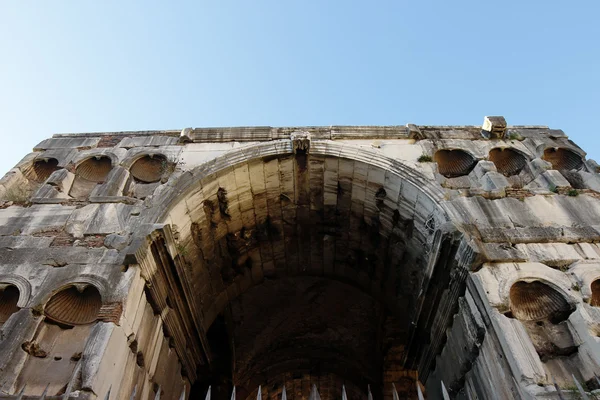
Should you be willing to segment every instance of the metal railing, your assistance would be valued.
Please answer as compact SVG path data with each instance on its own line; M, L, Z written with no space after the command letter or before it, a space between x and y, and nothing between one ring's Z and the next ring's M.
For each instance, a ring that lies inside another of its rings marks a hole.
M73 387L74 379L65 388L64 394L58 395L47 395L49 383L40 395L25 395L26 385L22 387L18 394L10 395L0 394L0 400L66 400L70 399L73 392ZM573 380L579 396L582 400L591 400L596 397L590 397L590 393L585 391L579 381L572 375ZM554 378L552 378L554 387L559 400L566 400L565 391L559 387ZM315 384L313 384L311 390L308 400L321 400L319 392ZM443 381L440 381L441 387L441 393L443 400L450 400L450 396L445 386ZM425 397L418 381L416 384L417 400L424 400ZM400 400L398 393L394 384L392 384L392 394L393 400ZM527 398L521 390L520 386L512 379L520 397L523 399ZM159 384L153 400L161 400L161 388ZM137 384L136 384L128 400L135 400L137 393ZM348 400L345 387L342 384L341 393L342 400ZM185 384L178 400L186 400L186 388ZM281 400L288 400L285 386L282 387ZM262 400L262 387L259 385L256 400ZM209 385L205 400L211 400L211 388ZM374 400L369 386L368 385L367 400ZM236 388L234 385L231 396L231 400L236 400ZM105 400L111 400L111 387L103 399ZM600 388L600 378L595 376L596 382Z

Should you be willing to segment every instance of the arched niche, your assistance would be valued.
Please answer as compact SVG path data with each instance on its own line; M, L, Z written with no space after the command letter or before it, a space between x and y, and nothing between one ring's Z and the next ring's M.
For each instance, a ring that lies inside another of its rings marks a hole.
M11 284L0 284L0 325L4 324L10 317L13 314L21 308L18 306L20 295L19 289L15 286Z
M465 151L457 149L442 149L435 152L434 159L438 166L438 170L440 174L448 178L452 178L467 175L472 171L476 164L476 160L472 155Z
M75 284L62 289L53 295L44 306L44 313L47 318L57 323L69 326L80 325L85 325L96 321L102 304L102 299L100 293L97 288L91 285L81 284Z
M91 182L98 183L104 182L109 173L112 168L112 161L109 157L105 156L98 156L89 158L79 164L76 169L75 174L79 177Z
M590 305L597 307L600 307L600 279L597 279L592 282L590 286L591 294L590 301Z
M79 162L75 170L75 178L69 193L70 196L76 198L86 198L98 184L104 183L113 165L112 159L106 155L97 155Z
M554 170L580 170L583 166L584 161L582 157L577 153L569 149L563 148L555 148L551 147L544 150L543 159L551 163Z
M498 172L506 176L512 176L520 173L527 163L527 159L524 155L517 151L509 148L495 148L490 150L489 155L489 160L495 164Z
M555 371L566 370L579 363L578 354L578 348L579 344L568 325L568 318L575 309L562 294L545 282L535 281L518 281L513 284L510 290L510 308L512 316L522 323L546 371Z
M130 172L131 174L137 182L146 183L152 183L157 182L168 175L172 171L173 165L167 158L167 157L161 154L146 154L134 161L130 168Z
M0 282L5 285L11 285L17 288L19 293L17 305L18 308L22 308L28 306L31 295L31 285L29 281L23 277L18 275L10 274L6 274L4 275L0 274Z
M523 321L538 321L546 319L550 320L556 323L564 321L573 310L572 306L568 302L558 291L543 282L537 281L528 282L524 281L517 281L512 286L510 290L510 308L514 317Z
M23 172L27 178L31 181L38 183L42 183L48 179L52 173L60 168L58 165L59 161L55 158L45 158L34 160L29 166L25 167Z

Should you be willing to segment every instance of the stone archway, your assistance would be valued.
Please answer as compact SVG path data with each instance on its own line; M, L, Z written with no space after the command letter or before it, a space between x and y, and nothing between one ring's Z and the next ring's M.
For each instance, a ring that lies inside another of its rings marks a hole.
M329 141L311 143L306 139L249 145L182 176L155 200L154 214L145 216L150 237L150 251L138 250L137 257L148 285L147 295L157 314L162 314L166 332L173 340L193 387L192 396L199 396L212 384L214 397L227 398L232 384L238 386L239 397L247 397L263 384L263 395L275 398L284 383L298 395L307 396L312 382L321 382L321 396L334 397L343 383L352 399L365 395L367 384L382 395L384 387L402 378L425 379L445 339L445 329L457 307L457 299L464 291L465 269L458 265L456 254L461 240L441 202L442 193L418 172L403 163L357 147L347 154L348 147Z
M405 127L202 128L179 131L121 132L56 136L41 143L0 182L0 192L14 199L0 204L2 226L0 255L5 291L0 339L0 392L15 395L28 383L24 395L38 396L50 381L49 393L61 395L70 388L93 398L178 399L193 387L193 398L212 384L214 399L229 398L232 383L238 386L237 399L252 397L260 384L265 398L277 398L284 382L290 398L303 398L314 382L324 398L338 397L344 384L349 398L362 397L370 384L375 399L390 397L392 382L404 398L417 379L426 386L428 398L440 398L442 380L451 398L548 398L558 393L553 377L561 388L571 387L573 375L590 390L598 388L600 315L594 282L600 277L598 167L560 131L543 127L506 127L502 117L486 117L484 126L440 127L409 125ZM519 311L551 300L562 318L525 319ZM519 284L519 296L511 296L511 287L518 282L545 282L568 302L568 310L553 292ZM84 294L90 284L98 290L102 301ZM34 194L13 192L39 185Z

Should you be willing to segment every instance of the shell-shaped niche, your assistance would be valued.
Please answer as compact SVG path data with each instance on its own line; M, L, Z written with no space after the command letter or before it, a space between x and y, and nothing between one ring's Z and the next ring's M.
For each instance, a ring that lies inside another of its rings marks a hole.
M448 178L461 176L469 174L476 164L475 158L467 152L460 150L447 150L438 150L435 154L434 158L438 165L438 172Z
M17 305L19 298L20 294L18 288L12 285L7 285L0 293L0 324L5 323L11 315L19 310L19 308Z
M597 307L600 307L600 279L597 279L591 283L591 290L592 294L590 302L590 305Z
M59 323L69 325L81 325L90 323L96 320L100 309L102 305L102 300L99 291L93 286L88 286L83 289L71 286L53 295L44 308L44 312L47 318Z
M547 285L539 281L534 281L530 283L520 281L513 284L510 290L510 305L511 311L514 317L520 320L527 321L534 321L546 319L550 319L556 322L566 319L572 310L571 306L559 292Z
M171 165L165 156L160 154L154 155L145 155L134 162L130 169L131 175L137 180L144 183L151 183L159 181L169 173Z
M47 159L40 159L36 160L25 169L24 172L25 176L30 180L35 182L40 183L44 182L53 172L59 169L58 160L54 158Z
M507 148L495 148L489 151L489 160L494 163L498 172L506 176L512 176L517 174L524 168L527 163L527 159L520 153L514 150Z
M543 159L551 163L554 170L580 170L583 166L583 161L582 157L578 154L568 149L562 148L549 148L544 151Z
M79 177L91 182L100 183L104 182L107 176L112 168L112 162L110 158L105 156L99 156L90 158L79 164L76 170L76 175Z

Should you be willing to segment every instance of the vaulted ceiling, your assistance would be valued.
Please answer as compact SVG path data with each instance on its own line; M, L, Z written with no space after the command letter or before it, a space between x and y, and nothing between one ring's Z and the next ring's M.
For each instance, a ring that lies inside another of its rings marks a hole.
M290 370L335 374L350 381L376 382L381 378L385 325L393 322L395 339L405 341L416 318L421 287L426 278L433 233L441 218L434 202L413 184L386 170L358 161L338 157L307 154L298 154L257 159L228 168L206 178L171 210L166 221L172 225L177 243L186 259L186 280L192 294L192 306L200 315L204 330L208 333L216 318L227 326L234 379L240 382L278 381Z

